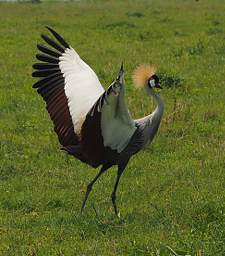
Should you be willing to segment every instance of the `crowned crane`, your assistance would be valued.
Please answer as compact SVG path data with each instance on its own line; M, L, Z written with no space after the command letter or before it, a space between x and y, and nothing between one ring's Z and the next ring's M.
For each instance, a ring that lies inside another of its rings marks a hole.
M116 202L116 193L120 178L131 157L139 151L148 143L152 141L158 129L163 115L164 105L160 95L156 93L154 88L161 88L158 77L155 73L155 69L149 65L143 65L138 67L134 73L134 82L140 87L144 87L148 95L154 98L157 106L153 113L143 118L136 120L132 119L127 108L124 97L125 89L123 64L117 77L105 92L94 71L84 62L73 48L56 32L52 28L47 27L56 40L51 39L49 36L42 34L41 36L50 47L38 44L37 47L41 53L35 56L41 62L33 65L34 71L31 76L41 78L33 86L46 102L46 107L54 124L54 129L57 135L63 150L83 162L95 168L101 166L100 170L91 182L87 186L85 197L82 205L81 212L84 208L89 195L94 184L102 174L114 165L118 165L117 177L111 197L115 213L118 217L118 212Z

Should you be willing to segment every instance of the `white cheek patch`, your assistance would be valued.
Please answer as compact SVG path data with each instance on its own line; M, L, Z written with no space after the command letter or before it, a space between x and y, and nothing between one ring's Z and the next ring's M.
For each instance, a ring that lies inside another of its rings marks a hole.
M150 80L150 84L152 88L155 87L155 80Z

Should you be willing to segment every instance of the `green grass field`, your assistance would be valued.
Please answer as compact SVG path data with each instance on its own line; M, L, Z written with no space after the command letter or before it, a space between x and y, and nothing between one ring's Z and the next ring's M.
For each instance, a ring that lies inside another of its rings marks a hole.
M195 0L105 1L98 0L61 3L46 2L41 4L17 3L0 3L0 178L0 255L152 255L156 256L179 255L200 255L200 249L208 256L225 256L225 108L225 76L225 4L223 0ZM41 41L39 34L46 31L44 25L49 25L65 37L84 59L93 67L103 85L107 87L116 76L122 60L125 64L127 90L126 99L133 117L137 118L148 114L154 107L152 100L142 91L138 91L133 87L131 77L134 68L141 63L154 63L158 68L164 89L161 93L165 101L166 111L158 134L153 143L131 160L122 178L118 191L118 205L122 218L118 219L114 216L110 196L116 177L116 168L109 170L95 186L84 213L80 216L80 209L87 184L94 176L97 170L91 168L60 151L58 141L43 101L32 88L34 81L31 76L32 65L35 61L36 43ZM171 247L177 254L165 247Z

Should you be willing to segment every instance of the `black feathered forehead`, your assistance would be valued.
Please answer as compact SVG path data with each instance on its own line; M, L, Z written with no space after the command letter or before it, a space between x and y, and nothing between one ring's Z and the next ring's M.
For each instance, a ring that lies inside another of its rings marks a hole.
M149 78L149 80L154 79L157 84L159 81L159 77L155 74L153 75Z

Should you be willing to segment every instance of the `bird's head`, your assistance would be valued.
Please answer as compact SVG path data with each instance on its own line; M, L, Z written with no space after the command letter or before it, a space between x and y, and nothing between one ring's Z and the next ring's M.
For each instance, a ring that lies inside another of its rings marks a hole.
M147 86L150 88L157 88L162 89L161 85L160 84L158 76L155 74L153 75L148 79Z
M117 77L113 82L111 85L111 86L114 96L118 96L119 92L121 88L121 86L125 84L124 77L124 73L123 64L122 62L120 70Z
M156 74L156 70L153 66L144 64L145 65L141 65L134 71L133 78L134 85L139 88L145 88L147 92L150 92L156 88L162 89L158 76Z

